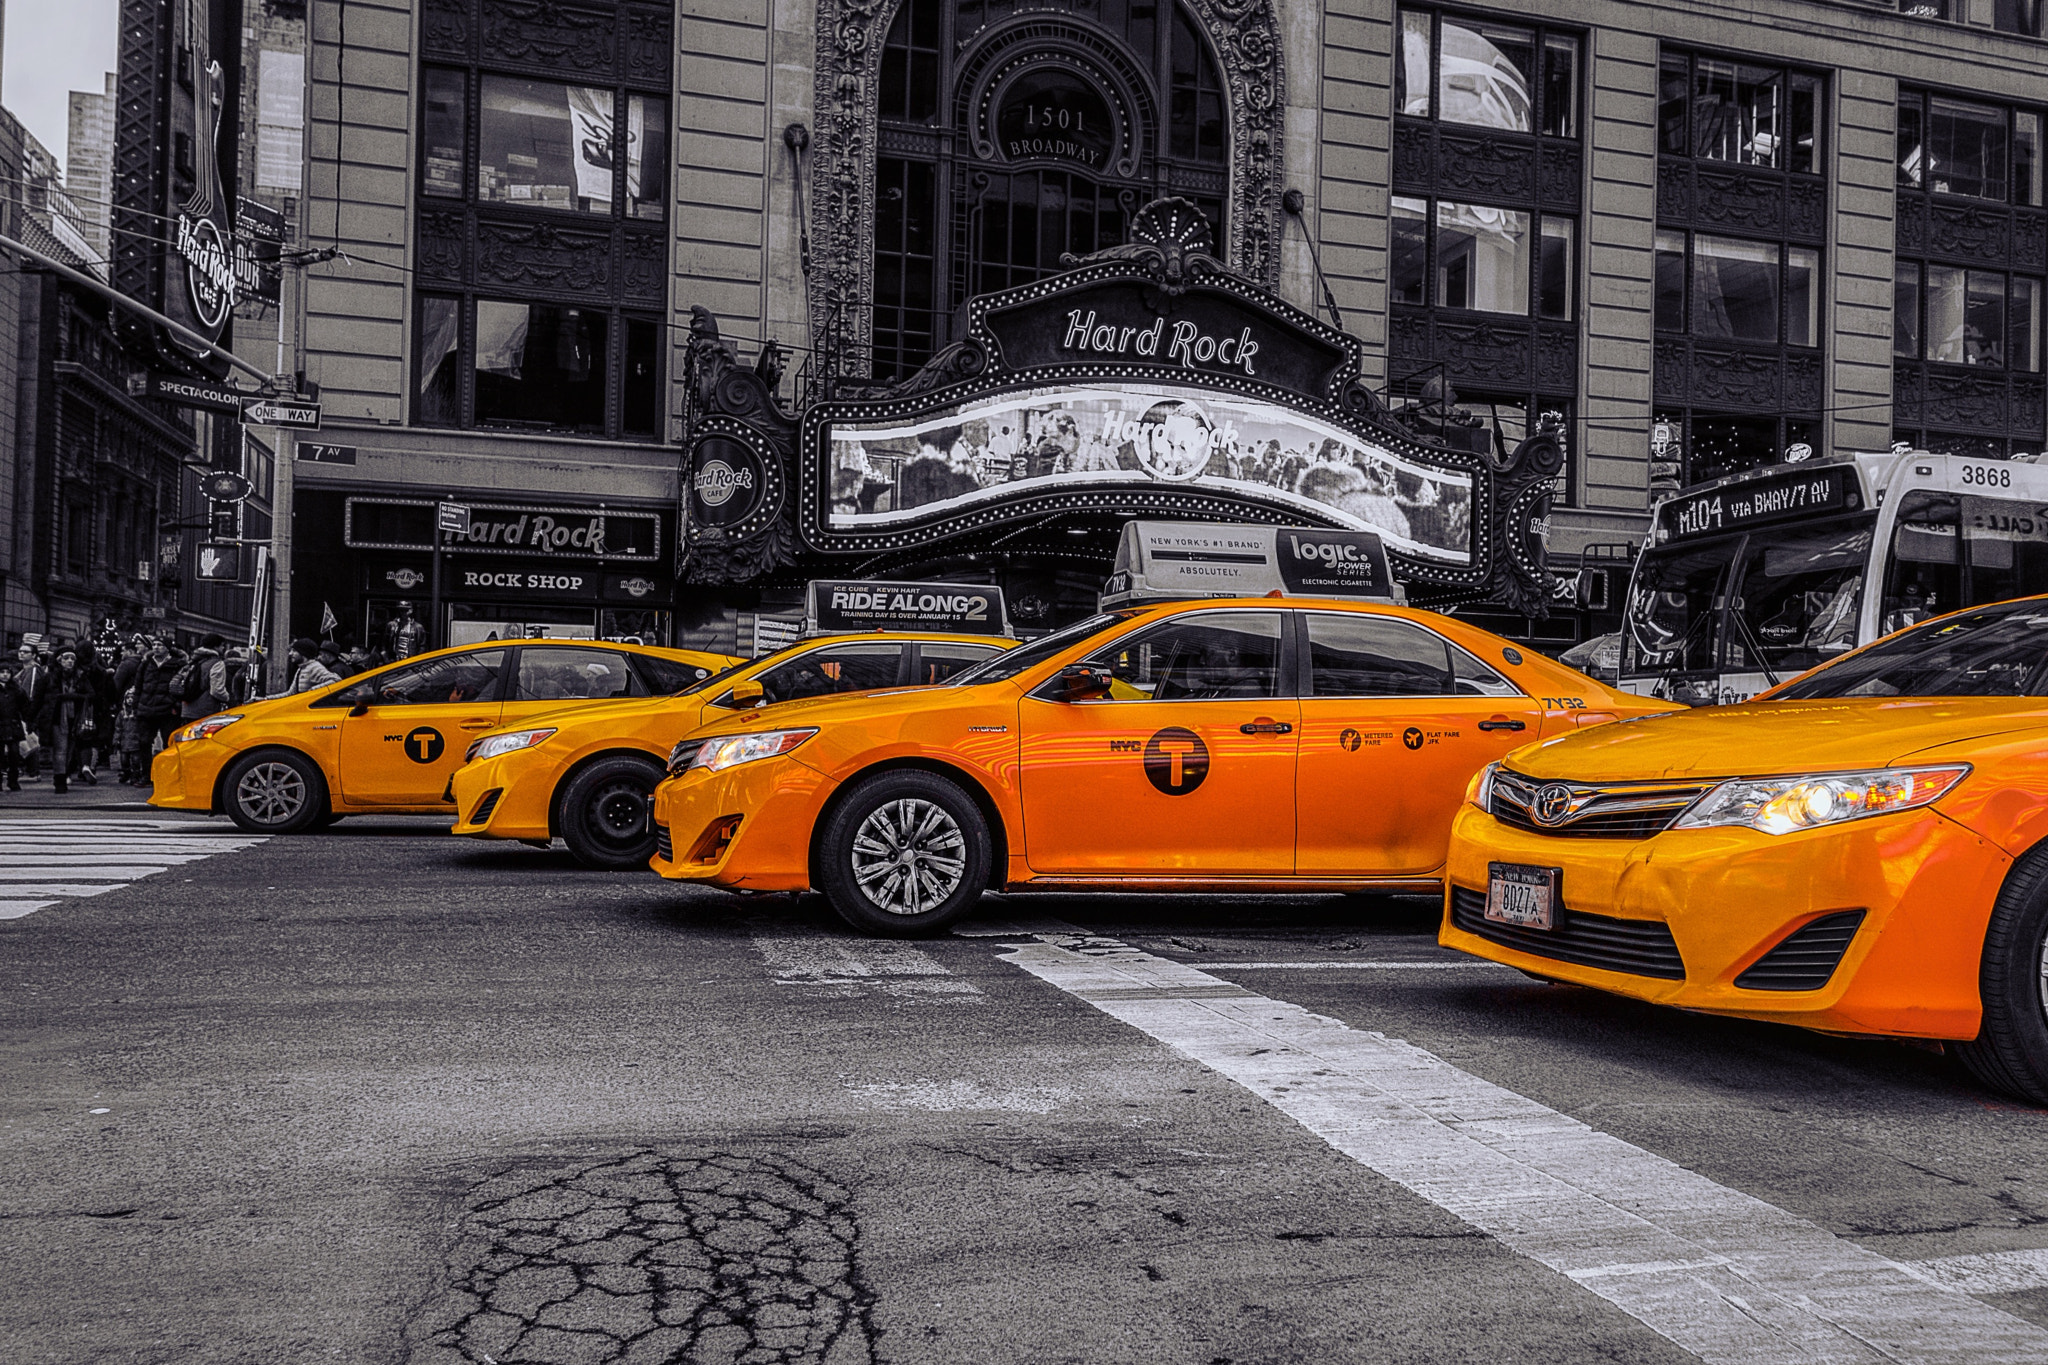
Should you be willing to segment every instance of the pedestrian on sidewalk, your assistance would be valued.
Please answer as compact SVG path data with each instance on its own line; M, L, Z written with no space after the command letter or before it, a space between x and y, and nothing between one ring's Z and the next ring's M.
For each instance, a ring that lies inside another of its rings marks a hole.
M119 756L119 781L124 785L136 785L143 782L146 768L144 746L145 738L136 709L136 691L132 685L123 692L114 727L115 746Z
M289 691L293 694L304 693L340 681L339 677L322 658L323 646L307 636L293 640L288 657L288 665L296 668Z
M10 662L0 662L0 778L4 778L7 791L20 792L21 744L29 732L27 701L14 681L15 670Z
M44 743L50 747L53 792L65 793L82 743L91 743L94 727L92 712L93 696L91 679L80 663L75 647L61 646L49 678L48 689L37 727Z
M159 743L168 745L170 734L178 727L177 701L172 692L172 683L179 668L169 642L159 637L151 641L149 652L135 675L136 711L141 737L140 745L146 769L150 755Z
M25 642L18 647L15 683L23 697L23 720L31 730L37 727L37 720L46 697L49 674L49 667L40 661L35 645ZM26 776L29 781L39 780L42 757L40 752L31 752L25 757Z
M226 643L220 635L209 635L202 640L178 675L182 719L187 722L204 718L222 711L227 705L228 684L222 652Z

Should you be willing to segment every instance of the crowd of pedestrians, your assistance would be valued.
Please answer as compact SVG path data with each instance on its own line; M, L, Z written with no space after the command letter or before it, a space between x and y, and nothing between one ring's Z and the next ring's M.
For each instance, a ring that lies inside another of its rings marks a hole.
M150 759L180 725L246 702L261 693L261 658L252 651L210 635L188 653L163 638L138 635L125 640L80 644L63 641L20 644L11 660L0 660L0 779L11 792L47 777L54 793L66 793L73 782L96 786L102 779L147 787Z

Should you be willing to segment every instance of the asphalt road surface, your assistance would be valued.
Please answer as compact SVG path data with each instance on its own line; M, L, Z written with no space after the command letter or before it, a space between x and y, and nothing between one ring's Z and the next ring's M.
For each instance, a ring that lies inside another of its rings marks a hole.
M2048 1361L2048 1113L1987 1096L1933 1051L1676 1014L1552 985L1438 950L1427 901L996 896L954 936L910 945L855 938L809 898L740 898L577 869L564 853L450 840L423 820L348 820L321 836L250 842L221 820L0 815L0 977L7 1085L0 1092L0 1360L11 1362L677 1362L759 1365L1548 1361Z

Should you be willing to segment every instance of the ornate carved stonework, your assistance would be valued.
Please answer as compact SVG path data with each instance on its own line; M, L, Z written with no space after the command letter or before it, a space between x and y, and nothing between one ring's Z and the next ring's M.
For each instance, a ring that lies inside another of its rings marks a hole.
M898 0L818 0L809 213L817 287L812 292L813 336L833 339L842 352L864 356L871 329L869 269L872 261L880 56ZM1221 68L1230 120L1227 244L1230 268L1269 288L1279 279L1279 240L1285 219L1280 208L1284 76L1277 23L1269 0L1183 0L1211 40Z
M1999 430L2007 425L2006 381L2002 374L1938 366L1929 368L1926 374L1924 396L1921 403L1921 420L1930 425L1953 428L1960 427L1981 430Z
M1824 378L1821 358L1818 353L1794 351L1787 354L1784 367L1784 382L1783 401L1787 409L1798 411L1818 411L1823 401Z
M546 67L553 71L611 77L615 70L615 16L611 13L568 5L555 0L486 0L480 35L483 55L486 59Z
M2019 209L2012 213L2010 246L2015 264L2024 270L2040 271L2048 261L2048 216L2038 211Z
M635 300L658 304L665 298L667 247L666 238L659 233L643 233L629 229L624 234L623 245L622 285L625 294Z
M2038 447L2044 438L2044 419L2048 419L2048 391L2044 391L2043 377L2038 374L2014 374L2011 379L2011 396L2009 401L2008 416L2012 431L2023 441Z
M1776 407L1780 400L1780 381L1784 358L1778 353L1750 353L1695 346L1693 354L1689 400L1709 405L1769 410Z
M1541 144L1541 165L1539 191L1540 201L1546 206L1575 209L1579 206L1583 187L1583 152L1578 144L1546 140Z
M1654 396L1660 401L1682 404L1687 400L1690 388L1690 346L1683 340L1661 338L1655 343L1653 365Z
M1426 190L1431 186L1434 174L1434 141L1431 126L1425 121L1397 118L1394 122L1392 153L1392 176L1396 186Z
M1537 148L1533 139L1460 135L1444 130L1438 133L1437 187L1445 192L1521 202L1535 199L1537 174Z
M1900 254L1916 255L1925 251L1927 238L1927 205L1924 196L1902 193L1895 197L1895 237L1896 249Z
M421 279L456 284L466 283L465 261L467 256L465 218L461 212L440 212L422 211L419 215L419 227L415 249L415 269Z
M1694 222L1749 233L1775 237L1784 231L1783 179L1758 173L1726 172L1695 166Z
M1690 222L1692 215L1692 181L1689 164L1680 160L1660 160L1657 175L1657 214L1660 219L1678 223Z
M523 224L482 221L477 224L474 269L479 283L492 283L567 293L609 292L611 277L611 233L567 230L548 223Z
M1578 342L1576 326L1539 325L1537 339L1535 389L1548 393L1575 393L1578 386Z
M673 15L671 7L656 8L626 8L621 11L621 23L625 77L633 81L665 81L669 74L673 39Z
M690 338L685 349L683 448L694 452L700 435L720 435L743 442L762 458L761 474L774 485L763 508L760 529L738 528L743 534L730 534L721 527L691 524L692 464L685 463L678 509L678 577L701 585L758 582L793 562L801 545L794 521L793 500L787 497L784 473L793 463L795 422L782 408L776 392L781 375L781 350L771 342L754 368L743 367L732 344L722 339L715 320L706 308L693 305Z
M468 0L425 0L422 11L421 38L423 48L428 52L465 58L470 54L471 31L471 6Z
M1986 206L1937 202L1930 206L1926 250L1936 255L2003 263L2008 253L2008 213L2002 209Z

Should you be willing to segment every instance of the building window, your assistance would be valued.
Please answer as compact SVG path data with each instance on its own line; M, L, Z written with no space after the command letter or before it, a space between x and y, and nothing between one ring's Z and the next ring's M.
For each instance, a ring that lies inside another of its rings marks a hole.
M2029 206L2042 204L2041 119L2039 111L1980 104L1931 93L1901 92L1897 126L1898 184L1903 188Z
M1990 27L1997 31L2038 37L2041 33L2041 0L1992 0L1988 15ZM1968 12L1970 0L1898 0L1898 9L1909 17L1933 20L1962 20ZM1979 8L1974 22L1982 23L1987 14Z
M1695 484L1771 463L1791 452L1803 458L1818 451L1821 434L1820 417L1730 413L1661 406L1654 413L1653 424L1667 425L1677 436L1683 484Z
M1661 152L1666 155L1813 174L1820 165L1819 135L1821 78L1816 74L1729 58L1666 51L1661 64L1658 120Z
M1396 196L1392 202L1391 296L1396 303L1560 319L1572 317L1575 221L1570 217L1441 200Z
M1577 138L1579 38L1576 34L1449 13L1404 8L1400 15L1401 53L1396 65L1396 107L1402 115L1450 123L1567 138Z
M657 439L662 435L662 325L657 319L619 313L607 307L487 298L467 299L423 292L416 297L414 420L423 425L494 427Z
M877 93L884 155L877 158L870 373L876 380L902 379L951 341L959 308L968 296L1034 281L1062 269L1061 258L1121 245L1132 213L1155 196L1180 194L1202 209L1220 241L1228 179L1229 112L1222 73L1190 12L1146 0L1116 0L1039 9L1011 0L903 0L883 44ZM1027 32L1002 21L1028 11L1035 26Z
M463 194L467 114L467 78L464 72L441 67L427 67L423 76L422 143L422 194L435 197L460 198Z
M1694 338L1809 347L1817 345L1819 254L1815 248L1660 229L1655 236L1655 325L1660 331L1689 332Z
M2039 372L2042 279L1991 271L1901 260L1895 267L1894 354L1900 358L2028 372Z

